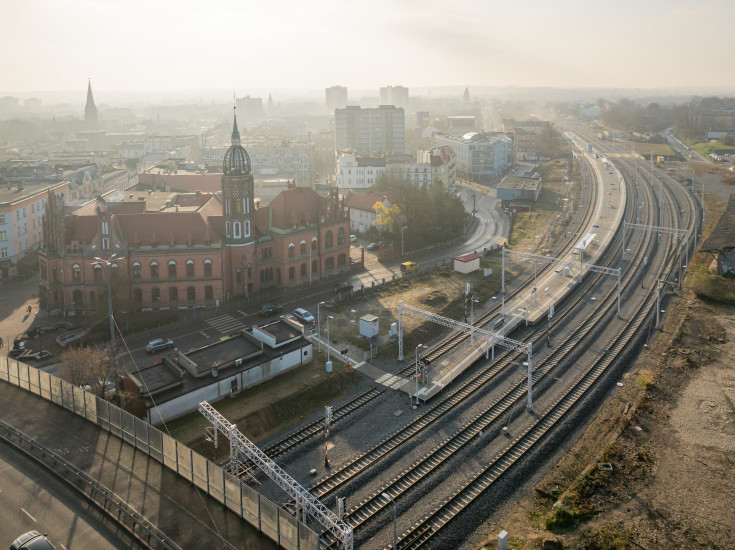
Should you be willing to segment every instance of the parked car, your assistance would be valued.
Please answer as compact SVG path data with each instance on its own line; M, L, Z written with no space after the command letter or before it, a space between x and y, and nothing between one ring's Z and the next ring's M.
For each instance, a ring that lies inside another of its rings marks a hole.
M72 343L80 341L85 335L86 331L81 329L77 329L63 334L56 338L56 342L63 347L68 345Z
M166 349L170 349L174 346L173 340L166 338L158 338L149 342L145 349L147 353L152 353Z
M337 294L344 292L350 292L353 290L353 286L351 283L347 282L341 282L334 289Z
M416 263L411 261L407 261L402 263L400 268L401 272L409 272L413 271L418 270L419 266L420 265Z
M312 327L315 325L315 321L314 317L311 313L306 310L302 308L298 308L294 310L293 314L296 319L303 324Z
M353 243L357 241L357 236L353 234L351 234L350 237L350 242Z
M41 534L36 531L30 531L15 539L10 546L10 550L55 550L55 548L48 539L45 534Z
M379 247L379 243L378 243L372 242L374 243L371 243L366 247L368 251L377 250Z
M260 307L259 312L260 316L266 316L282 312L283 306L276 304L265 304Z

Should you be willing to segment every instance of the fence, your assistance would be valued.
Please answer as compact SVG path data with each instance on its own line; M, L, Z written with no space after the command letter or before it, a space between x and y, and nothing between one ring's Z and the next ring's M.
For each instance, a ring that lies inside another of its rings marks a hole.
M8 357L0 363L0 379L54 403L86 419L145 453L196 486L287 550L318 550L320 543L319 535L268 499L215 464L161 431L118 407L55 376Z

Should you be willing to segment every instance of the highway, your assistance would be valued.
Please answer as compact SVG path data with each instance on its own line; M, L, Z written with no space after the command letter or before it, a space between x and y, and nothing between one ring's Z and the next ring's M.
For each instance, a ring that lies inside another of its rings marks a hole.
M60 549L88 548L100 549L140 548L132 543L123 531L119 535L106 526L95 508L79 498L79 494L53 475L5 442L0 442L0 522L1 528L0 546L6 549L17 536L30 530L48 533L49 539Z

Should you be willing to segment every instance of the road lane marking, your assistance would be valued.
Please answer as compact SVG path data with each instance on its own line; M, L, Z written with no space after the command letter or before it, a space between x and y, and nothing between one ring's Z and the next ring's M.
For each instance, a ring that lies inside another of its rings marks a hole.
M207 332L201 331L200 330L200 334L206 338L209 339L209 336L205 333Z
M21 506L21 511L27 515L33 522L37 522L37 520L26 510L22 507Z

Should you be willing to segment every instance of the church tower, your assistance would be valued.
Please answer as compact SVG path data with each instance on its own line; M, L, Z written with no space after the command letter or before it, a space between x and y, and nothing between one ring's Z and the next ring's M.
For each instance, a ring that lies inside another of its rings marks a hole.
M248 294L251 289L251 265L255 266L254 249L254 228L253 224L254 204L254 182L249 155L240 143L240 137L235 113L232 134L232 144L225 154L223 163L222 190L224 229L225 233L225 247L224 286L228 297Z
M89 126L96 126L98 120L97 109L94 100L91 88L91 78L88 82L88 86L87 99L85 107L85 123Z

